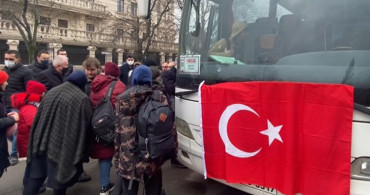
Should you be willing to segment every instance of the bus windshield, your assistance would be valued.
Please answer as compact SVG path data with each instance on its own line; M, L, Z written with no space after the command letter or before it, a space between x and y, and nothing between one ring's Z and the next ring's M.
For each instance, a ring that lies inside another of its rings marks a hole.
M209 84L224 82L243 81L284 81L347 84L355 87L355 102L365 106L370 106L370 11L370 1L366 0L309 0L186 0L183 9L180 38L179 63L177 81L177 88L196 90L202 80Z

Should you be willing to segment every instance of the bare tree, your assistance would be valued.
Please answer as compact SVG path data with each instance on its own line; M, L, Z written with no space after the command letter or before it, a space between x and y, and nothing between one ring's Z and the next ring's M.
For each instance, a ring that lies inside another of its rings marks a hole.
M180 10L182 10L184 2L184 0L176 0L176 4Z
M173 18L173 14L174 4L175 0L152 0L150 7L151 17L146 20L141 19L135 16L130 17L122 18L117 17L114 26L116 29L120 29L122 31L119 36L127 37L134 42L134 55L139 59L148 54L150 49L153 44L159 44L160 41L165 41L174 40L174 35L177 31L172 27L175 25L173 21L168 18Z
M0 0L0 12L3 18L4 19L11 20L18 30L27 48L28 54L28 62L31 62L35 56L37 47L37 40L38 28L40 24L43 14L48 21L45 21L49 27L52 15L55 17L59 14L53 9L57 4L53 2L49 2L45 6L40 6L38 0L17 0L19 1L11 0Z
M35 55L36 50L37 28L39 24L40 20L39 9L37 0L34 0L30 3L29 0L17 1L12 1L5 4L4 0L1 0L1 4L6 6L1 6L6 9L1 10L3 18L11 20L18 30L22 37L22 38L26 45L28 52L28 59L30 63Z

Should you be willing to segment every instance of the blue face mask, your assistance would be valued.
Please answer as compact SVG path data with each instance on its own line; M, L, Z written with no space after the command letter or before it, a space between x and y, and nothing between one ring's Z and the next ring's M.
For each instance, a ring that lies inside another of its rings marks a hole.
M41 63L40 63L43 67L47 67L49 63L49 60L41 60Z

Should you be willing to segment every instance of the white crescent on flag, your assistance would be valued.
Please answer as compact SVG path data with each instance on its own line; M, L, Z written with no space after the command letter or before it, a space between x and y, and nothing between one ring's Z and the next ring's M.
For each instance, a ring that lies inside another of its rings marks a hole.
M251 152L242 151L235 146L233 144L230 140L228 136L227 130L227 126L230 119L236 112L244 110L251 112L259 117L258 113L257 113L251 108L245 105L241 104L233 104L229 106L228 106L222 114L220 118L219 125L219 132L222 140L225 145L225 152L235 157L243 158L247 158L252 157L256 155L260 152L262 148L258 149L257 151Z

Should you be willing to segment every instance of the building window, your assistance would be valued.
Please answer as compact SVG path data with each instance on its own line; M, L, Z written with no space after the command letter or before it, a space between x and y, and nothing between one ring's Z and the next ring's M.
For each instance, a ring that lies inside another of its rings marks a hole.
M117 12L122 13L124 12L124 0L117 0Z
M86 31L92 32L96 31L94 29L94 24L88 24L87 22L86 27Z
M64 28L68 28L68 21L66 20L58 19L58 27Z
M137 3L131 3L131 15L135 15L136 17L137 13Z
M50 25L51 23L51 19L48 17L46 17L40 16L40 22L38 22L42 25Z

